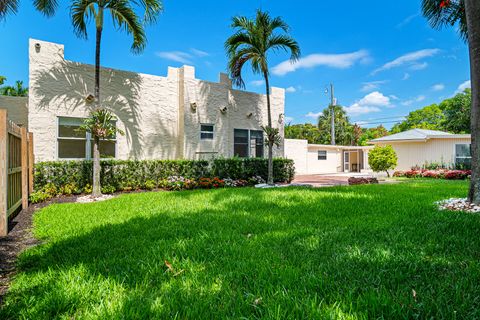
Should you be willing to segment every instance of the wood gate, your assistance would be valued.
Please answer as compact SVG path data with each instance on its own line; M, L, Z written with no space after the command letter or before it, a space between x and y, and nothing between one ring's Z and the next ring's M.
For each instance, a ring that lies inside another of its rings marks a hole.
M33 190L33 133L28 133L26 127L20 127L8 119L6 110L0 108L0 236L5 236L8 232L8 221L10 216L21 208L24 209L28 207L28 199L29 195Z

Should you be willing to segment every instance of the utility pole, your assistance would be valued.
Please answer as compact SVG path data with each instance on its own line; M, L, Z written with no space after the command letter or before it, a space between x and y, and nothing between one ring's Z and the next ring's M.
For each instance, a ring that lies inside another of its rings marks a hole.
M331 102L330 106L331 118L331 145L336 145L335 138L335 107L336 103L334 93L334 85L332 84L330 84Z

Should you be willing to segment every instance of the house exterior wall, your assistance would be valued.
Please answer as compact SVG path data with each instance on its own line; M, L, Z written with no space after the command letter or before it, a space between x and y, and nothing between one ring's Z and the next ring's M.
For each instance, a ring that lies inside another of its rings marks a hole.
M188 66L180 68L168 68L168 73L166 77L102 68L101 73L101 106L112 111L118 119L117 126L125 132L125 136L117 135L116 157L120 159L192 159L201 158L205 151L215 156L229 157L233 156L233 128L261 130L261 126L266 124L266 96L257 94L233 90L229 81L223 74L221 83L206 82L195 78L195 68ZM30 88L28 120L29 128L35 135L35 153L37 161L57 160L57 137L58 117L87 117L96 104L86 102L86 97L94 92L94 66L65 60L63 45L31 39L29 45L30 70L29 75ZM279 119L284 112L284 89L272 88L272 119ZM215 126L214 140L206 142L200 139L200 123L209 123ZM274 121L274 126L280 127L283 138L283 122ZM283 145L275 152L275 156L283 156ZM225 113L220 112L220 106L228 106ZM192 102L198 106L195 111L191 107ZM245 115L251 111L254 115L249 118Z
M296 174L308 174L307 158L308 156L308 141L299 139L285 139L285 157L294 161L295 169Z
M8 119L12 121L18 125L24 126L28 125L28 97L20 97L0 96L0 109L7 109L7 115Z
M414 141L406 142L393 142L377 143L382 146L391 145L394 149L398 158L398 164L395 170L408 170L415 166L421 166L426 163L439 162L437 163L453 164L455 161L455 144L470 144L471 140L470 138L451 138L447 139L443 138L436 138L434 139L430 139L426 141L412 142Z
M341 171L341 160L342 150L335 148L325 148L308 146L307 161L308 174L315 174L336 173ZM327 150L327 160L318 160L318 150Z

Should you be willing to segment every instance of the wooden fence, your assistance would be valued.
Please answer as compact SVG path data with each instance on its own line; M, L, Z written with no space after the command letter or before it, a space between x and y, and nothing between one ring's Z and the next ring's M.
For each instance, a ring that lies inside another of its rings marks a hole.
M28 133L26 127L20 127L7 119L7 111L0 108L0 236L4 236L8 234L8 222L11 215L21 209L27 209L29 195L33 190L33 167L34 163L33 150L33 133Z

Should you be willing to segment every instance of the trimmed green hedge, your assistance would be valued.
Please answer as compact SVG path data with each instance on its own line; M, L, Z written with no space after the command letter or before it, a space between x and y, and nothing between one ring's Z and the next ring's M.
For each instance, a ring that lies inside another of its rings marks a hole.
M267 159L251 158L233 158L231 159L216 159L211 161L201 160L109 160L101 161L102 170L101 175L101 185L112 187L118 190L141 189L145 188L145 184L152 181L158 184L162 180L172 176L180 176L186 178L198 179L202 177L214 177L236 179L246 179L257 176L267 179ZM52 162L42 162L35 164L34 187L36 191L40 190L49 183L53 184L57 189L68 185L72 185L82 191L92 183L92 161L54 161ZM292 160L277 158L274 162L274 182L290 182L294 176L294 165Z

